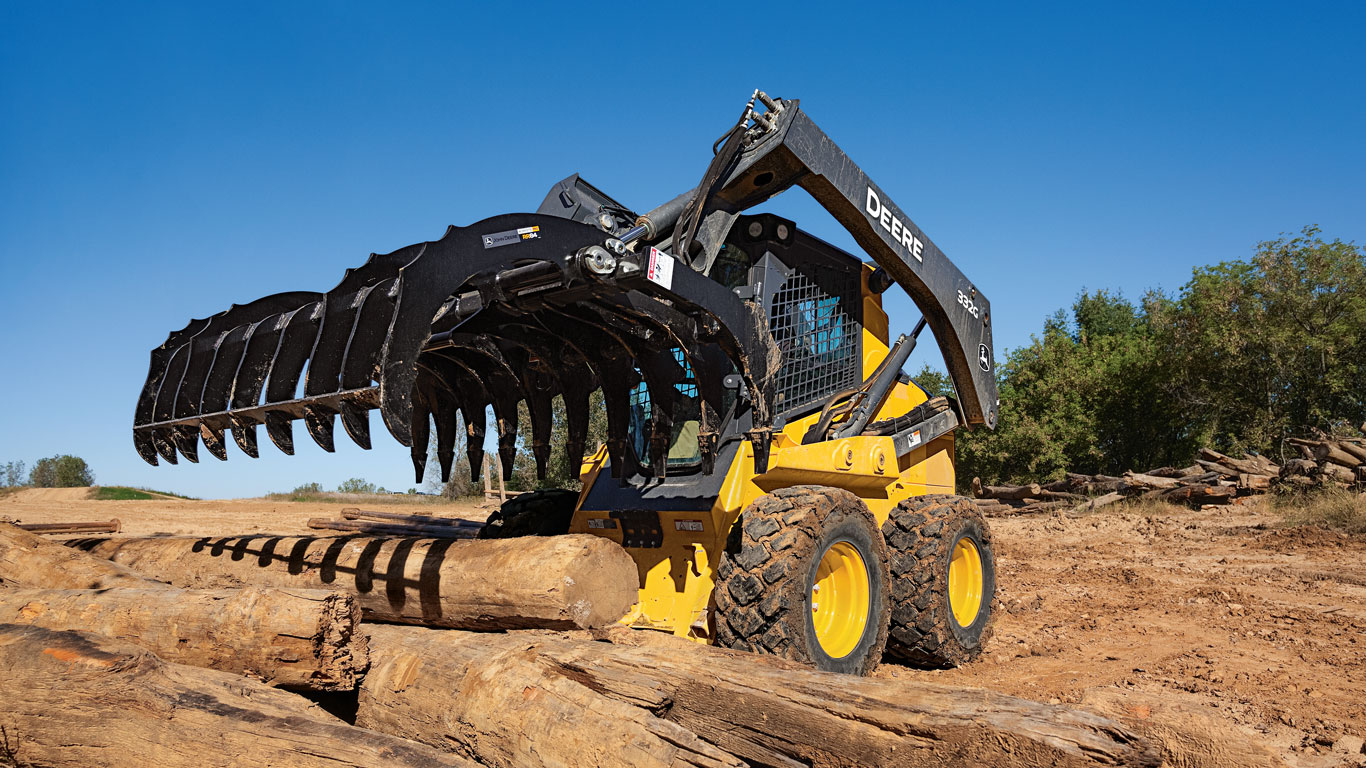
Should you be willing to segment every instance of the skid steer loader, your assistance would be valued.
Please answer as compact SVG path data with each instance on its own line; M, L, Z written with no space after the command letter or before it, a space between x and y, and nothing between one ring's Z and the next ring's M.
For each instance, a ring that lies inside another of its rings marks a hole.
M526 402L537 473L544 477L549 457L553 398L564 400L569 466L581 466L582 492L547 490L517 497L491 516L482 537L589 533L618 541L639 564L640 600L623 622L729 647L784 656L833 671L866 674L884 655L925 665L955 665L979 655L991 618L995 581L990 531L972 503L954 494L954 429L995 423L998 411L989 302L898 206L792 101L755 92L737 122L713 144L714 155L698 186L640 216L575 175L555 185L537 211L496 216L369 260L326 293L275 294L190 323L155 349L133 421L134 447L147 462L197 460L199 447L225 460L228 435L248 456L258 456L258 425L284 453L293 453L293 422L300 420L320 447L333 451L335 419L362 448L372 445L368 411L379 409L385 428L410 451L419 482L424 475L433 423L442 479L450 474L461 421L476 478L483 462L486 411L493 410L502 472L509 476L517 448L518 403ZM794 186L803 188L849 232L873 264L822 241L778 215L744 212ZM901 371L926 326L940 347L957 397L929 397ZM912 334L891 339L880 295L895 285L906 291L923 314ZM602 390L608 423L606 444L585 457L590 393Z

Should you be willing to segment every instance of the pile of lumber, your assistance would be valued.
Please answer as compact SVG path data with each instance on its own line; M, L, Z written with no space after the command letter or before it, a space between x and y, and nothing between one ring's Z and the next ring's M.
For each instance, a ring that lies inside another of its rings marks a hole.
M1064 479L1044 484L988 486L975 477L971 487L977 504L986 516L1057 511L1084 512L1126 500L1154 500L1196 507L1233 503L1235 499L1269 492L1280 486L1333 486L1366 492L1366 438L1330 438L1322 436L1314 439L1290 438L1287 442L1298 450L1301 457L1278 464L1263 456L1245 453L1239 459L1208 448L1201 448L1194 464L1186 467L1160 467L1143 472L1127 471L1122 476L1067 474Z
M0 725L20 764L129 766L330 765L381 766L657 766L727 768L746 766L877 765L1156 766L1162 759L1157 745L1119 722L1070 708L919 680L837 677L778 660L740 654L615 625L636 598L637 569L624 550L603 538L570 536L467 542L439 539L386 541L336 537L329 543L359 556L330 559L308 539L116 539L70 547L0 524L0 702ZM575 579L596 579L592 592L575 591ZM504 626L517 616L518 631L470 631ZM395 604L407 598L431 609L412 611ZM408 624L371 623L380 614Z

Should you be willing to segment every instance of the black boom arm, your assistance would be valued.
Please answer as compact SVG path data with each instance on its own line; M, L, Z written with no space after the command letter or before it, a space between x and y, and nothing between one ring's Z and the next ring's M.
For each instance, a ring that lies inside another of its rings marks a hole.
M923 314L940 347L968 423L995 427L998 409L989 301L928 237L802 110L797 100L773 99L758 91L755 95L768 109L756 114L752 98L735 129L728 133L700 186L639 218L646 237L652 240L673 232L673 247L683 259L705 260L714 256L732 221L740 213L796 185L804 189L836 219L892 280L906 291Z

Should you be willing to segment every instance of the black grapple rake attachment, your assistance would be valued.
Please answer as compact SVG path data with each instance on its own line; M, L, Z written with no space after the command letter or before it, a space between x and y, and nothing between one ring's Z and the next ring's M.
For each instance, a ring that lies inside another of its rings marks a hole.
M782 362L759 303L705 276L728 231L741 212L797 184L808 190L918 303L944 352L967 422L994 424L996 407L988 303L949 261L796 106L755 92L736 126L717 142L719 149L698 187L638 218L575 175L554 187L537 213L496 216L369 260L326 293L293 292L272 295L189 324L152 351L149 373L136 407L133 434L137 452L149 463L198 460L199 444L218 459L227 459L227 432L245 454L258 457L258 425L287 455L294 452L293 423L301 419L317 445L332 452L337 416L348 436L365 449L371 446L369 411L378 409L388 431L411 451L417 478L423 478L433 423L443 481L450 475L460 422L464 422L471 470L477 478L482 465L486 410L494 413L503 476L511 474L519 425L518 404L526 402L538 475L544 476L549 458L553 398L563 397L569 466L576 467L584 455L590 394L600 388L605 399L612 475L625 478L641 468L627 443L631 391L643 382L650 401L648 470L663 477L675 397L688 365L698 386L702 470L713 471L726 376L738 372L758 471L766 465L774 414L773 376Z

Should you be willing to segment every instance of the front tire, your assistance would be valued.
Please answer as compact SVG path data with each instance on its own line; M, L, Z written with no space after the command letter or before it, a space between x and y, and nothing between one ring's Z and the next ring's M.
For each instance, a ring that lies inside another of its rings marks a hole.
M497 510L491 514L477 534L477 538L511 538L523 536L541 536L562 535L568 532L575 510L579 493L571 490L552 488L525 493L509 499Z
M889 603L887 593L890 578L887 549L873 515L859 498L846 491L818 486L799 486L770 493L751 504L737 521L717 569L715 627L719 646L784 657L827 671L861 675L869 674L879 663L887 641Z
M918 666L945 668L957 666L979 657L989 636L996 585L993 550L989 530L976 505L967 498L945 495L925 495L903 501L892 512L882 529L891 552L892 602L888 656Z

